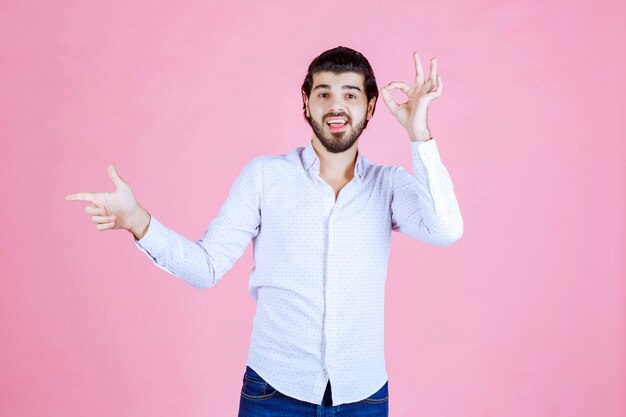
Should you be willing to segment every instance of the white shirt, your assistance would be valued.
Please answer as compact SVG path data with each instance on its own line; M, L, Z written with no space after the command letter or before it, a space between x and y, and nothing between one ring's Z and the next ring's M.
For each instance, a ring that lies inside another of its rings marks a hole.
M159 267L200 289L213 287L242 255L252 239L254 264L249 281L249 292L257 303L247 364L279 392L302 401L321 404L329 377L332 385L332 404L337 405L359 401L378 391L387 380L384 349L384 293L392 229L440 247L453 243L463 235L463 223L450 176L441 161L434 138L424 142L411 142L413 176L402 167L370 163L358 150L353 179L342 188L335 202L335 191L319 175L320 162L311 142L286 154L255 157L246 165L233 184L226 200L200 240L193 242L163 225L152 215L146 234L135 244Z

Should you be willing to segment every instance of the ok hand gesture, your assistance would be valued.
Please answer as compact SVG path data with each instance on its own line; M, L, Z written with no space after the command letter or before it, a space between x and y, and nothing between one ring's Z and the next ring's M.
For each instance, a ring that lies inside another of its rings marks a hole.
M427 110L431 101L437 98L441 95L443 86L441 76L437 74L436 59L432 57L429 78L424 84L424 71L418 54L414 51L414 57L416 68L416 75L415 84L411 87L403 82L392 82L382 88L382 94L383 98L390 111L408 132L412 141L425 141L431 138L427 125ZM408 100L404 103L398 104L391 95L391 90L395 88L400 89L408 96Z

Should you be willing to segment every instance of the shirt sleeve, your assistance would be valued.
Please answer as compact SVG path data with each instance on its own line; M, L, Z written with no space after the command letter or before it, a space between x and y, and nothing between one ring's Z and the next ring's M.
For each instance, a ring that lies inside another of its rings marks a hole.
M413 176L402 167L394 167L393 178L391 210L392 214L392 230L406 234L418 240L440 246L446 246L460 239L463 233L463 222L458 203L453 190L453 185L447 170L441 161L436 142L434 138L424 142L411 142Z
M182 279L198 289L213 287L243 254L249 243L259 233L261 219L260 206L261 174L260 157L256 157L243 169L230 188L227 198L218 213L205 230L204 235L195 243L162 224L156 217L152 216L147 230L144 236L138 240L133 236L136 246L150 258L156 266Z

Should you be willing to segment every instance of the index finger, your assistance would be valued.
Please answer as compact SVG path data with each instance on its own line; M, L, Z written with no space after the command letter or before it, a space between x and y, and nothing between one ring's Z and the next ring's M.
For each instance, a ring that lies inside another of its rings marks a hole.
M65 200L68 201L73 201L77 200L82 201L90 201L93 203L97 202L93 193L83 192L78 192L80 193L69 194L65 196Z

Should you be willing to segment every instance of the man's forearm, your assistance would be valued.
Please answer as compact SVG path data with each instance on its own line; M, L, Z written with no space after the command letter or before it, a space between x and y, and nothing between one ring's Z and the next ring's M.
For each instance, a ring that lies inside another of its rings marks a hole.
M430 140L431 136L430 132L428 128L427 119L427 110L424 108L423 110L419 110L416 119L417 123L408 130L409 136L411 141L418 142L422 142Z

